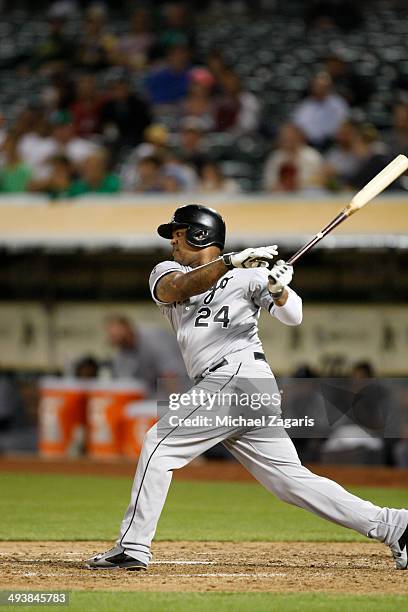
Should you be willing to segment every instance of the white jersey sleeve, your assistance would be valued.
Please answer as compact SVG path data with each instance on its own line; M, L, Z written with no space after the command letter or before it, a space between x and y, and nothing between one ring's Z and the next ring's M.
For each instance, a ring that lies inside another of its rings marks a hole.
M268 289L268 281L269 269L265 268L258 268L254 272L251 280L249 284L249 288L252 300L257 306L266 310L273 316L286 325L299 325L302 320L302 300L298 294L288 286L287 289L289 294L287 300L284 306L277 306L274 302L272 297Z
M156 286L159 280L163 277L172 272L181 272L185 273L188 269L175 261L165 261L156 265L153 269L150 275L149 282L150 289L152 297L155 302L160 305L168 305L168 303L160 301L157 297L156 292Z

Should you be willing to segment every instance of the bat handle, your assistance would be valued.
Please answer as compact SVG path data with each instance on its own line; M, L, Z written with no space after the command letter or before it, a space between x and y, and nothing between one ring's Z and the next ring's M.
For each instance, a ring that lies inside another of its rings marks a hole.
M288 259L286 263L292 265L298 261L302 256L308 252L321 240L336 227L345 220L349 215L342 211L325 227L319 232L306 244Z
M288 259L286 263L293 265L305 254L312 249L315 244L321 240L324 236L323 232L319 232L310 242L305 245Z
M296 262L316 244L323 236L320 236L320 232L308 243L305 245L288 259L287 258L286 263L292 265ZM271 271L276 262L269 262L267 266Z

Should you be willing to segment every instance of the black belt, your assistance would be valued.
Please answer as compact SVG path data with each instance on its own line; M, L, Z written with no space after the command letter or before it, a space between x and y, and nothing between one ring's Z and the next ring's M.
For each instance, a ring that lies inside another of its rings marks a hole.
M208 369L208 373L211 373L226 365L228 365L228 362L224 357L219 363L215 365ZM255 360L259 360L266 361L266 358L264 354L260 352L254 352L253 355Z

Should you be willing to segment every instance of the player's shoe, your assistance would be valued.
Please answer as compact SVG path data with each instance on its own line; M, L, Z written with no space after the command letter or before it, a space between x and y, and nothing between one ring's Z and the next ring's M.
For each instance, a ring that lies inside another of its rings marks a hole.
M88 569L123 569L137 571L146 570L148 565L128 555L119 547L115 547L105 552L97 554L86 561L86 565Z
M408 523L404 532L400 538L394 544L390 545L390 548L395 561L396 569L404 570L408 570Z

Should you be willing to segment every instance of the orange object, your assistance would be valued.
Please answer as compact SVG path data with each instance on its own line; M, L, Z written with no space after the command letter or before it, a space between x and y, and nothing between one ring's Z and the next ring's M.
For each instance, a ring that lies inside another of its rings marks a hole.
M130 403L146 398L146 392L144 384L140 381L135 380L129 381L119 380L104 382L98 381L92 384L89 390L89 396L87 408L87 449L89 456L96 458L110 458L120 456L122 444L122 423L124 410Z
M157 422L157 401L141 401L132 403L127 406L124 411L122 421L122 453L129 458L137 458L140 453L145 433Z
M45 457L52 457L75 456L83 452L85 433L86 418L87 384L75 379L63 379L47 377L41 381L40 390L39 419L39 453Z

